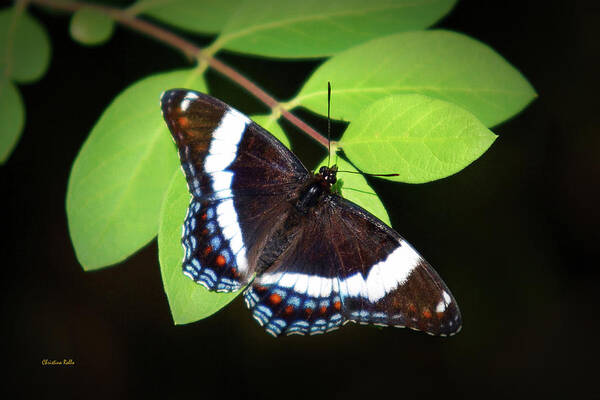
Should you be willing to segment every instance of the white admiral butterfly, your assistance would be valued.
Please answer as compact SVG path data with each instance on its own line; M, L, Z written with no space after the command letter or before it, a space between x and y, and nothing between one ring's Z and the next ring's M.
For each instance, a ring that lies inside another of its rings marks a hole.
M364 209L332 192L330 187L336 180L337 167L322 167L316 175L309 172L294 154L269 133L242 114L219 100L195 91L176 89L165 92L161 98L163 115L175 141L192 198L183 227L182 243L184 248L183 273L211 291L226 292L238 290L247 285L244 297L256 320L272 335L291 334L315 334L332 331L347 321L406 327L436 335L452 335L461 328L461 315L455 300L446 285L432 268L400 235Z

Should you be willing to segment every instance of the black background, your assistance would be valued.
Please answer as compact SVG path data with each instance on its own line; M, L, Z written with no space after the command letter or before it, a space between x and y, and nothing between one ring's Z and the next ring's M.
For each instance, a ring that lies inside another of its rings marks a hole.
M600 395L597 382L599 347L598 201L600 141L598 122L600 8L593 2L462 1L437 27L463 32L490 45L526 75L540 96L523 113L493 129L500 137L480 159L453 177L422 185L396 184L371 180L389 209L393 224L439 271L459 302L465 320L461 334L447 340L409 331L350 325L334 333L313 337L272 338L252 319L241 298L208 319L186 326L174 326L162 286L154 242L119 266L86 274L77 262L67 231L64 202L69 169L80 147L103 109L127 85L150 74L188 65L180 53L120 27L109 44L87 49L69 39L67 17L33 10L49 31L54 49L49 73L36 84L20 86L28 112L25 133L7 164L0 169L2 193L3 267L3 363L9 371L3 390L17 389L24 396L34 389L43 397L129 397L134 395L205 398L218 397L271 398L506 398L584 396L588 398ZM290 98L319 62L278 62L225 54L221 58L282 100ZM209 73L211 92L250 114L265 109L224 77ZM316 145L290 129L296 151L310 167L323 154ZM74 367L42 367L42 359L73 359ZM192 38L201 44L209 43L208 38ZM310 122L322 129L323 119Z

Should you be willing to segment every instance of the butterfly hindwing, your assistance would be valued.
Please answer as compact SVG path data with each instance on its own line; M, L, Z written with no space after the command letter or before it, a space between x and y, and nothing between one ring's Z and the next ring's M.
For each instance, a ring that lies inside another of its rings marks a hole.
M209 290L228 292L241 289L242 283L239 266L246 264L246 260L240 258L246 256L242 251L241 235L234 235L228 236L228 232L222 229L223 221L220 209L226 200L211 201L192 198L184 223L183 229L182 242L184 249L183 272L189 277Z
M344 319L341 313L341 302L339 296L331 287L336 279L318 278L299 273L277 273L260 276L244 294L247 306L252 310L253 316L270 334L277 336L284 334L318 334L327 332L337 329Z
M259 261L268 258L264 264L265 270L258 275L245 294L246 303L252 311L254 317L267 331L275 336L283 334L316 334L328 332L338 328L344 321L342 314L342 303L339 291L338 274L340 266L331 241L322 235L320 219L298 217L295 207L290 207L279 226L274 229L272 242L280 243L284 240L277 238L281 236L286 238L285 250L272 259L264 255Z

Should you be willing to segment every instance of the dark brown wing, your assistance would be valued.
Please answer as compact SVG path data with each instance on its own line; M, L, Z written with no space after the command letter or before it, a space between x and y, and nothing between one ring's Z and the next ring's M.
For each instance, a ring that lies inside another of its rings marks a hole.
M328 195L326 199L312 210L313 215L307 215L294 233L294 240L272 267L257 277L245 295L248 306L252 308L255 319L274 335L289 334L321 333L335 329L345 321L407 327L436 335L451 335L461 328L461 314L450 291L432 267L397 233L362 208L335 195Z
M244 115L217 99L195 91L176 89L165 92L161 98L163 115L177 146L190 192L193 196L184 225L182 241L185 251L183 266L184 273L210 290L231 291L239 289L253 277L256 260L250 258L257 244L264 242L269 219L277 215L281 206L310 175L297 158L275 138Z
M449 289L429 263L406 241L397 233L371 214L353 203L337 196L332 196L332 226L342 225L341 229L331 229L331 237L342 265L342 275L340 279L340 291L343 295L343 313L346 318L356 322L407 327L436 335L450 335L456 333L461 327L461 315L457 304Z

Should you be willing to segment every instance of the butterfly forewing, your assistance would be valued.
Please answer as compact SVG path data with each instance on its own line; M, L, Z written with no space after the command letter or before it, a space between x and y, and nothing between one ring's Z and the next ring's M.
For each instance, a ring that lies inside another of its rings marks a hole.
M251 282L244 294L246 302L256 320L272 335L293 334L316 334L331 331L348 321L408 327L437 335L450 335L460 330L461 316L455 300L447 287L430 265L397 233L365 210L331 192L330 185L322 176L309 173L299 160L272 135L226 104L209 96L189 90L169 90L162 97L163 114L176 143L192 199L184 225L182 242L185 252L183 263L184 273L211 291L234 291ZM335 178L336 169L326 169Z
M286 197L310 175L296 157L271 135L242 114L218 100L197 92L177 89L165 92L161 98L163 115L177 146L182 166L192 198L184 224L182 242L184 249L183 272L210 290L223 291L234 291L244 286L253 276L255 263L248 258L257 253L255 247L264 241L266 220L255 220L256 215L276 216L278 207L285 203Z
M437 335L449 335L455 333L461 327L461 316L455 300L447 286L424 258L405 240L397 233L368 212L354 204L340 197L331 196L332 227L340 226L340 228L331 228L330 235L340 257L342 272L340 276L340 290L342 294L344 316L350 320L358 322L407 327Z

